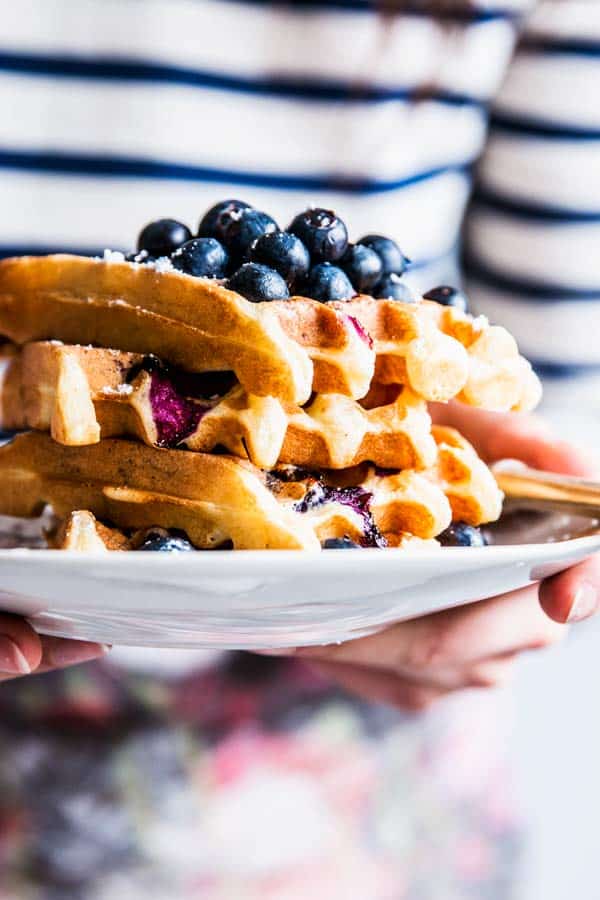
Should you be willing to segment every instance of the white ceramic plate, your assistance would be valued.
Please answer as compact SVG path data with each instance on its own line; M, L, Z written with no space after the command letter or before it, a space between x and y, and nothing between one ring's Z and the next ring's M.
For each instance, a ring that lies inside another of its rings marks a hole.
M392 622L421 615L515 589L559 571L600 549L600 525L595 520L558 515L508 514L493 529L491 546L480 548L445 548L413 552L394 550L343 550L312 553L282 551L216 552L190 554L116 553L97 555L44 550L0 549L0 607L29 617L39 632L121 645L226 649L270 648L337 642L364 635Z

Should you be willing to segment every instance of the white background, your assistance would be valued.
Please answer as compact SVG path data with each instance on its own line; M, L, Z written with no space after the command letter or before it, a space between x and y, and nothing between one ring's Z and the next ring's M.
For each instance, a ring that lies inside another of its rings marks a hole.
M515 900L598 900L600 893L598 866L600 852L600 617L574 628L565 644L548 652L533 654L522 662L516 685L516 716L514 744L518 786L530 828L529 851L526 855L522 884ZM600 449L600 405L567 415L564 411L565 393L571 393L571 399L584 396L584 386L570 384L553 391L550 385L547 390L547 413L560 428L561 434L570 438ZM558 402L561 406L560 413L555 412ZM600 395L595 386L594 393L597 399Z

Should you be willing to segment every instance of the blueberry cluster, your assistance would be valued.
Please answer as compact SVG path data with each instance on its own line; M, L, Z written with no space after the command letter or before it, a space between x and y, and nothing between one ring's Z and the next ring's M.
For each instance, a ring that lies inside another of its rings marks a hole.
M380 235L366 235L354 244L349 243L347 226L332 210L311 207L296 216L283 232L272 217L242 201L232 199L216 204L201 219L196 237L185 224L172 219L162 219L149 223L140 233L136 252L129 255L128 259L139 263L150 262L160 257L168 257L175 268L193 276L226 279L228 287L254 302L285 299L296 293L323 302L347 300L358 294L369 294L379 299L388 298L412 303L414 298L402 278L409 262L394 240Z

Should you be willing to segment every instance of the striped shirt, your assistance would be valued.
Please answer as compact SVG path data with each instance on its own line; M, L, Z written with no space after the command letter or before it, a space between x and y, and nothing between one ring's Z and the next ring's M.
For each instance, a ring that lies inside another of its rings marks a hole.
M550 372L579 370L600 365L600 347L596 332L600 319L600 111L597 98L600 87L600 4L583 0L542 2L530 17L504 85L494 103L491 134L479 171L478 189L468 225L469 254L472 271L471 289L480 309L500 319L519 337L524 352Z
M203 211L223 196L238 196L274 214L283 228L295 212L311 203L333 207L350 225L353 238L374 230L394 236L413 262L412 280L421 285L450 278L475 166L486 143L489 108L493 102L492 132L480 168L479 184L467 231L471 287L478 306L511 327L533 358L552 365L600 363L590 326L600 294L600 260L591 250L600 216L600 181L590 172L600 131L600 107L594 102L600 77L600 12L590 0L543 0L532 9L532 0L393 0L297 0L293 3L262 0L23 0L4 9L0 48L0 96L4 113L0 126L0 185L4 214L0 219L0 254L62 250L96 253L106 247L130 249L143 223L167 215L195 225ZM565 319L574 337L565 346ZM515 41L525 27L515 58Z

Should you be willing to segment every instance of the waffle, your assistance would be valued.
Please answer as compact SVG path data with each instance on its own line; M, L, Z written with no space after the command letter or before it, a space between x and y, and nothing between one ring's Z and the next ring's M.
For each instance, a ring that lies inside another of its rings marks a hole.
M530 408L540 398L537 380L506 331L427 300L415 304L361 297L342 303L323 304L301 297L266 303L251 303L215 281L118 261L62 255L45 257L23 257L0 262L0 333L17 343L50 339L109 347L156 356L189 372L232 370L248 394L274 397L292 403L305 404L311 393L340 394L357 400L366 395L373 381L388 384L406 384L424 400L446 401L458 395L465 403L500 410Z
M135 442L110 440L86 447L69 448L56 443L48 435L32 432L19 436L0 449L0 469L3 474L0 508L8 515L28 518L38 514L49 503L58 517L65 517L75 509L89 510L101 520L126 528L142 528L154 525L185 531L196 547L214 547L231 539L237 548L318 549L319 543L310 525L280 504L255 474L251 465L228 457L179 451L157 450Z
M451 429L437 429L438 464L420 473L413 470L390 473L367 466L316 476L288 466L266 472L233 457L176 450L158 450L133 441L107 439L89 447L64 447L44 434L29 432L0 448L0 467L3 489L0 499L0 514L24 517L37 516L48 503L59 517L68 517L73 510L85 510L126 530L156 526L184 531L196 547L211 548L230 540L236 549L253 548L317 549L323 540L346 535L365 546L385 546L384 534L407 534L429 541L450 525L454 504L472 525L496 516L501 496L496 488L491 492L492 476L470 446Z
M430 432L431 422L425 403L408 389L396 386L381 396L381 405L366 409L356 401L341 395L319 395L305 408L273 398L250 395L238 384L223 396L199 401L176 393L177 372L173 381L162 367L153 372L142 369L144 356L120 351L36 341L9 356L0 365L4 372L0 397L0 427L10 430L36 429L50 432L56 441L72 446L97 443L101 437L133 436L152 446L165 445L164 435L152 412L153 381L176 395L183 424L189 423L184 435L180 430L167 445L173 446L184 442L188 449L209 452L220 445L241 458L247 457L258 467L269 468L280 462L311 468L346 468L370 460L380 467L421 469L433 464L436 446ZM192 386L187 378L187 392L199 389L198 379Z
M145 532L138 532L129 537L122 531L114 527L110 527L98 521L90 511L74 511L62 521L57 529L46 536L49 548L55 549L85 552L127 551L136 549L140 537ZM440 546L436 539L422 539L406 533L395 534L389 533L384 536L388 546L410 551L431 550Z
M47 537L50 547L93 552L136 550L148 529L183 532L197 549L319 549L329 539L347 538L363 547L396 547L408 551L439 547L436 539L454 519L476 527L499 517L503 498L489 469L457 431L432 425L426 403L456 398L467 405L501 411L533 409L540 397L540 383L507 331L457 309L426 300L410 303L359 296L345 302L322 303L302 297L253 304L217 280L193 277L174 270L167 259L144 265L126 262L121 254L106 254L103 260L72 256L12 259L0 263L0 335L11 342L0 347L0 427L11 430L33 429L0 448L0 514L28 518L50 506L62 524Z
M98 521L92 513L86 510L76 510L69 514L60 524L58 528L46 534L46 538L49 548L85 552L125 551L131 549L131 541L124 533L113 527L109 527Z
M516 342L504 328L490 325L485 317L473 317L455 308L424 300L417 304L358 297L348 303L330 304L339 309L352 308L352 315L372 338L376 355L374 382L384 384L409 384L414 392L429 401L446 401L456 397L466 404L494 411L529 411L537 405L541 397L541 385L530 365L519 353Z
M430 474L434 481L442 488L451 506L453 520L476 526L497 520L502 512L503 495L487 465L482 461L470 443L463 438L457 430L448 427L434 426L432 432L438 447L437 461Z
M424 309L442 332L458 341L466 348L469 358L469 374L463 389L457 393L457 398L465 404L497 412L527 412L533 410L539 403L542 393L541 383L527 360L519 354L517 343L507 330L499 326L490 326L484 316L475 318L455 308L442 306L436 303L428 303Z
M279 305L265 303L253 304L213 280L196 278L175 271L163 272L149 266L64 255L44 257L20 257L0 263L0 332L17 343L52 338L71 343L93 344L146 354L150 353L190 372L231 370L249 393L303 403L326 382L330 390L355 397L363 396L369 388L375 360L367 338L342 314L315 301L304 301L305 311L302 324L284 314L279 318ZM313 362L303 343L314 350L319 375L315 375ZM282 322L293 334L286 334Z

